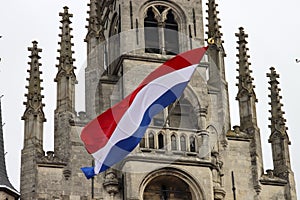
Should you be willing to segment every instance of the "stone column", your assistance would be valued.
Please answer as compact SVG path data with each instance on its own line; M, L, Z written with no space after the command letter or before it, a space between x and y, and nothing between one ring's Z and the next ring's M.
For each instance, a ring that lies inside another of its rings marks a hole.
M210 155L210 150L209 135L208 131L206 129L206 124L207 108L200 108L197 113L198 113L198 128L199 130L197 134L198 142L198 157L201 158L205 159L209 159Z
M207 124L206 122L207 118L206 120L207 114L207 108L201 108L197 110L196 110L198 117L197 115L198 119L198 129L201 130L206 130L206 126L207 128L206 124Z
M210 148L209 137L208 131L204 130L200 130L200 132L199 130L197 134L198 142L198 157L202 159L209 159L210 157L210 150L211 152Z

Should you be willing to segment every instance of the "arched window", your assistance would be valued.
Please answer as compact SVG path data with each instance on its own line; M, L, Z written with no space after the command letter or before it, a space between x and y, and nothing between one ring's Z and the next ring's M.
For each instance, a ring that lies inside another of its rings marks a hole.
M148 53L160 53L159 42L158 23L155 17L153 10L150 7L147 12L147 15L145 19L144 18L145 36L145 52Z
M176 137L173 133L171 136L171 150L177 150L177 144Z
M192 152L196 152L196 145L195 138L196 137L192 136L188 139L190 139L189 144L191 153Z
M155 149L154 148L154 134L153 133L149 133L149 139L148 137L149 141L149 148Z
M181 136L180 139L180 145L181 151L186 151L186 140L185 136Z
M164 37L165 35L165 48L166 54L171 55L175 55L179 53L178 38L178 27L177 23L174 18L172 11L169 11L167 15L167 18L165 22Z
M144 20L145 48L145 53L157 53L170 55L174 55L179 52L178 29L178 24L175 19L172 9L166 6L156 5L157 6L152 6L148 8L146 16Z
M161 133L159 133L158 138L158 148L160 149L164 149L164 135Z
M140 146L139 144L140 148L145 148L145 137L143 137L140 142Z
M112 20L110 27L109 34L110 39L108 41L107 48L106 46L107 50L105 57L105 61L108 68L108 73L110 73L115 70L112 68L115 67L118 62L118 60L120 56L120 37L119 33L121 32L121 24L120 16L116 14L113 15Z

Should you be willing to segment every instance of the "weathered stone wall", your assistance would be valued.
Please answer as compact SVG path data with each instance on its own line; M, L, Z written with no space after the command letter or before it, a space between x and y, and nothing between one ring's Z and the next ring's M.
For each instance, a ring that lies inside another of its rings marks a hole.
M92 181L87 179L79 168L84 167L92 166L92 160L91 156L87 153L80 138L81 126L71 126L68 133L64 133L69 135L70 141L71 146L69 146L70 150L70 156L66 165L57 163L53 160L52 162L47 162L36 165L37 169L34 180L36 180L36 184L37 188L34 192L34 198L39 198L43 200L51 199L70 200L86 200L91 199L91 195ZM103 194L103 179L102 175L97 175L94 180L94 199L102 198ZM24 198L25 200L30 198Z
M286 199L285 192L285 188L283 186L269 185L263 185L262 188L261 195L260 193L261 199L275 200Z
M230 199L233 197L232 186L231 172L234 171L234 175L237 199L252 200L254 199L255 193L252 182L251 164L250 149L249 150L250 141L244 140L228 140L228 146L224 155L224 180L226 192L226 199Z

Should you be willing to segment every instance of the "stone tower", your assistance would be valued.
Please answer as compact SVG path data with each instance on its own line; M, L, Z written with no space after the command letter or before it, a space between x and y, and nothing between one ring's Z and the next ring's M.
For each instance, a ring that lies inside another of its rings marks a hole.
M140 144L126 159L105 173L104 187L108 193L116 199L223 199L226 193L223 183L222 160L220 156L221 150L226 143L226 132L230 127L229 107L227 85L225 78L224 58L225 54L222 43L215 2L210 0L207 5L208 19L208 37L214 39L215 43L210 45L208 55L200 64L189 85L180 100L176 102L155 117ZM101 1L91 0L90 4L88 32L86 39L88 50L88 64L86 70L86 111L89 118L94 117L125 97L142 81L144 77L169 58L178 53L194 48L204 46L205 42L202 5L201 1L114 1ZM105 185L111 177L117 178L122 187L113 190Z
M203 6L201 0L189 0L155 1L141 0L137 1L127 0L90 0L86 40L87 46L87 65L85 71L85 90L86 112L76 112L74 99L76 79L72 48L71 21L72 15L65 6L62 13L59 55L55 81L57 85L57 104L55 112L54 151L44 153L42 143L44 117L40 82L39 55L40 50L35 41L31 50L30 72L26 108L24 115L25 127L24 147L22 151L21 199L39 199L86 200L90 199L139 200L180 200L184 199L203 200L222 200L235 198L249 200L278 199L296 200L295 185L289 159L288 138L285 129L274 129L270 138L274 155L274 170L268 170L264 173L263 167L260 132L257 124L256 109L256 99L246 44L247 35L242 27L237 34L238 40L238 93L236 98L239 102L240 126L235 126L231 130L229 107L228 86L225 76L225 53L219 21L216 0L210 0ZM85 150L79 136L82 129L89 121L128 95L153 70L178 53L206 45L207 40L209 48L180 99L155 116L137 148L121 162L90 180L86 180L79 168L92 165L92 158ZM272 100L272 109L278 113L278 103ZM204 20L202 7L206 7L207 21ZM272 125L277 121L278 115L274 115L272 114ZM204 23L207 27L207 33L204 32ZM282 153L277 155L279 146Z
M20 195L18 191L13 187L8 178L6 169L5 154L4 148L3 129L2 117L1 100L2 96L0 96L0 199L11 200L15 200L19 199Z

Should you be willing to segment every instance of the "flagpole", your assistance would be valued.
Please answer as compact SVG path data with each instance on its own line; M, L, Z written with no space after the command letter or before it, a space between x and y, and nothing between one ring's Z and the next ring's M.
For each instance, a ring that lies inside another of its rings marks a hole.
M93 200L94 198L94 177L92 177L91 180L91 194ZM94 167L95 166L94 161L93 159L92 161L92 166Z
M236 192L235 183L234 176L234 172L233 171L231 172L232 184L233 198L235 200L236 200Z

